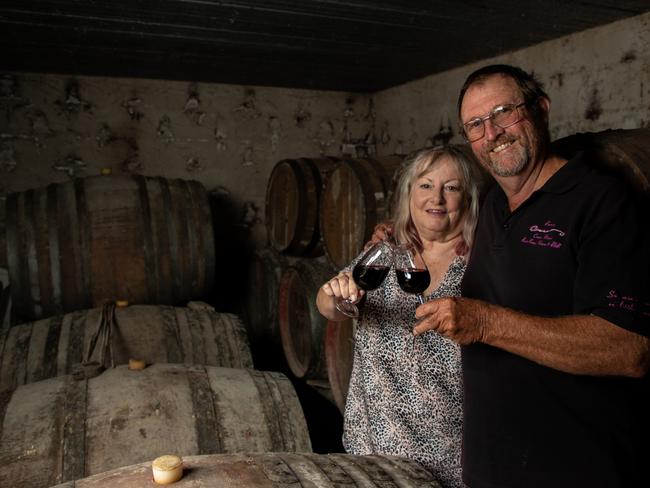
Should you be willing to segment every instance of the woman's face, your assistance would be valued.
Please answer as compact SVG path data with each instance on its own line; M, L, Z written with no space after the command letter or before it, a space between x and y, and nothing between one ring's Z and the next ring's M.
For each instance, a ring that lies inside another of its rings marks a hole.
M411 188L410 203L410 213L414 224L421 238L433 240L452 236L462 231L464 214L467 207L467 198L458 169L451 157L445 155L436 160L426 173L417 178Z

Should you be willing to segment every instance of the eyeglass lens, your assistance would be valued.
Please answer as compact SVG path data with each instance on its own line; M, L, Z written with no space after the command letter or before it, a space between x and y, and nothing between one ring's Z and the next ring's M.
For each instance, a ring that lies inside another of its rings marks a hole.
M491 119L494 124L501 128L506 128L511 126L518 122L521 118L519 111L519 107L523 105L523 104L508 104L497 107L486 116L482 118L477 118L470 121L464 125L464 128L468 141L473 142L483 137L485 130L485 121Z

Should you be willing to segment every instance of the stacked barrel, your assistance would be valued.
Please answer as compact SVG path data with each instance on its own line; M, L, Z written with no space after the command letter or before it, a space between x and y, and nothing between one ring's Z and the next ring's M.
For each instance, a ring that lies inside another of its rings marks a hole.
M376 224L388 218L395 180L403 158L397 155L375 159L365 158L348 159L342 158L301 158L278 161L268 180L266 196L266 219L269 247L258 251L252 261L250 282L254 285L249 297L254 298L256 288L262 287L273 291L266 296L264 317L250 317L247 322L253 350L272 348L284 355L287 367L295 377L303 380L332 401L343 412L352 365L355 325L351 319L341 322L328 322L317 311L315 302L319 287L357 256L371 236ZM256 303L258 309L263 304L260 296ZM251 302L248 311L255 308Z
M40 488L68 482L153 459L166 454L186 456L228 453L311 452L311 442L301 405L291 382L282 372L254 370L246 329L238 315L218 312L201 300L212 292L215 267L215 233L206 189L197 182L137 176L98 176L8 195L6 203L6 264L9 271L15 321L0 331L0 486Z

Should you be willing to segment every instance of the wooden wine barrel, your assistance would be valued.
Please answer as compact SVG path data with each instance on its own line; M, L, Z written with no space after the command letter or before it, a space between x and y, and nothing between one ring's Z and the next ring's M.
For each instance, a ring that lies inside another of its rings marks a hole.
M6 234L7 256L15 311L19 323L76 310L89 308L117 300L127 300L132 303L175 304L202 297L213 287L215 262L213 225L206 189L198 182L131 175L90 177L8 195L6 202Z
M242 315L246 324L251 349L256 367L264 369L269 368L274 370L282 364L279 359L283 356L278 316L279 291L282 274L289 265L292 259L269 247L253 251L249 261L248 268L247 291Z
M172 485L176 488L302 488L323 488L344 487L385 488L392 487L415 488L441 488L431 474L415 462L403 458L382 455L362 456L342 454L267 453L259 454L240 453L197 456L188 456L183 458L184 473L181 479ZM52 488L138 488L156 486L152 481L151 461L117 469L74 482L58 485Z
M137 372L121 365L89 380L77 381L69 375L20 386L14 391L2 393L0 407L0 486L40 488L96 474L119 467L152 460L163 454L176 453L185 456L220 453L284 451L311 452L311 445L302 409L290 381L283 374L244 369L155 364Z
M325 343L325 354L326 360L328 381L333 401L338 408L343 413L345 409L345 404L350 381L354 356L354 320L347 320L342 322L329 322L326 330Z
M316 298L319 288L329 279L336 274L335 270L322 261L310 259L303 259L296 262L284 271L280 285L279 308L279 319L281 339L285 358L291 371L296 377L314 380L327 380L327 365L325 357L325 335L328 324L328 320L319 313L316 304Z
M554 141L553 145L555 150L564 157L570 158L578 151L585 151L586 159L588 163L619 175L624 178L633 190L638 194L647 196L650 192L650 128L622 130L610 130L594 133L579 133Z
M344 267L362 250L363 246L369 239L376 224L389 217L390 203L395 184L393 177L404 159L399 156L391 156L378 159L347 159L341 162L325 179L320 201L320 230L325 254L337 269Z
M130 358L144 360L147 364L158 363L179 363L252 369L253 365L244 325L236 315L168 306L136 305L122 308L115 308L115 320L110 342L113 364L127 364ZM102 310L100 308L75 312L13 327L0 334L0 390L15 388L20 385L62 375L76 373L92 338L98 330Z
M274 166L267 184L265 212L269 243L275 250L291 255L313 257L322 255L318 221L318 208L323 177L335 167L337 159L333 158L322 158L318 159L302 158L282 160Z

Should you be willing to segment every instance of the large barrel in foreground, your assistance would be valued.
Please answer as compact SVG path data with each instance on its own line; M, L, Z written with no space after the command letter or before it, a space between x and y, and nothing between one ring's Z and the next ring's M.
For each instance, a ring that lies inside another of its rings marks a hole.
M341 487L386 488L391 487L414 488L441 488L430 473L414 462L403 458L382 455L362 456L343 454L320 455L316 454L282 453L251 454L247 453L184 457L184 477L172 485L178 488L212 488L216 487L239 488L326 488ZM150 462L122 468L74 482L67 483L53 488L138 488L154 486Z
M201 184L193 181L135 176L103 176L75 179L68 182L8 195L6 202L6 247L14 310L19 323L81 309L87 309L117 300L127 300L133 303L175 304L202 297L213 287L215 260L213 223L207 192Z
M311 452L311 446L303 412L290 381L283 374L242 369L172 365L155 365L135 372L122 365L89 380L76 380L70 375L21 386L13 391L0 394L0 486L40 488L96 474L122 466L148 461L164 454L194 455L219 453L284 451Z
M136 305L123 308L114 308L114 319L110 325L110 342L96 346L106 349L107 359L114 364L126 364L131 359L139 359L148 363L180 363L239 368L252 368L253 364L244 326L237 316L206 310L166 306ZM96 308L53 317L13 327L0 333L0 390L11 389L21 385L75 372L83 361L91 340L101 327L102 309Z

